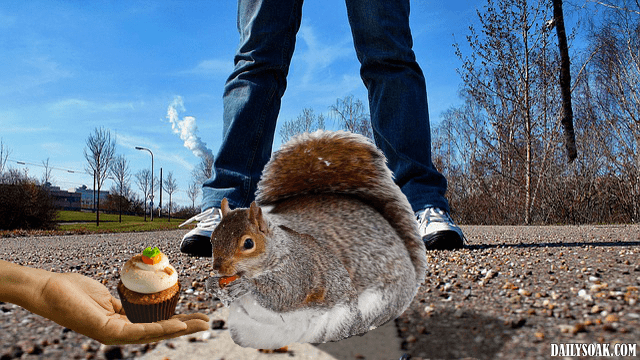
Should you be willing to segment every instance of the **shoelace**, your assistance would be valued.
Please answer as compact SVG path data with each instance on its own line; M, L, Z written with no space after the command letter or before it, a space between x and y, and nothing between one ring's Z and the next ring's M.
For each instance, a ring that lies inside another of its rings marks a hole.
M427 227L431 223L438 222L445 223L454 228L458 228L453 221L447 212L439 208L431 207L415 214L417 218L419 225L419 230L421 234L426 232ZM461 236L464 242L468 242L466 238L461 232Z
M420 233L426 232L426 229L431 222L443 222L452 223L452 221L444 211L438 208L427 208L422 211L417 213L417 219L419 223L419 227Z
M222 216L219 209L215 208L210 208L192 217L178 226L180 227L189 224L195 221L198 221L197 227L209 231L213 231L213 230L221 220Z

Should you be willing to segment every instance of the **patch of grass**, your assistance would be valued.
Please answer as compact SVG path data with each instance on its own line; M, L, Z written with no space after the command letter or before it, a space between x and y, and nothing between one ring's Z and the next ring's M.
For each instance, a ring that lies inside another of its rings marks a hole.
M70 211L58 211L58 214L55 220L60 223L71 222L95 222L96 214L92 212ZM119 217L118 214L114 214L100 213L100 222L118 222ZM126 215L122 214L122 222L144 222L144 216ZM159 221L166 221L166 218ZM148 216L147 218L148 222L150 220Z
M58 230L65 232L96 233L103 232L133 232L148 231L171 230L178 229L178 225L183 221L180 219L172 219L170 223L165 219L154 219L154 222L149 221L145 222L141 220L139 221L125 221L124 218L122 223L115 221L107 221L103 222L101 217L100 226L96 226L95 222L89 223L60 224Z
M122 222L118 222L118 214L100 214L100 227L95 226L95 213L88 212L68 211L59 211L56 219L59 224L56 230L0 230L0 238L26 236L47 236L81 234L133 232L156 231L173 230L178 229L178 225L185 220L172 218L170 223L166 218L156 218L151 222L149 216L145 222L144 217L140 216L122 215ZM191 229L195 225L188 225L181 229Z
M90 212L68 211L59 211L56 220L59 226L54 230L0 230L0 238L24 236L46 236L80 234L107 233L134 232L175 230L185 220L173 218L168 222L166 217L162 218L156 218L151 222L149 216L145 222L143 216L122 215L122 222L118 222L118 214L100 214L100 225L98 228L95 223L95 213ZM181 229L191 229L195 225L188 225Z

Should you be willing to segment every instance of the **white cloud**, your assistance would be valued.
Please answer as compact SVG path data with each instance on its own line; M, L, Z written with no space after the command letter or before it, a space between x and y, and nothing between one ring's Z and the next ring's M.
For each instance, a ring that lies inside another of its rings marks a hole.
M183 157L179 155L175 154L161 154L161 156L159 156L159 159L165 159L170 162L174 163L181 166L189 171L189 175L192 170L193 170L195 166Z
M207 59L209 60L204 60L199 63L194 68L187 70L179 72L179 74L184 75L199 75L212 76L221 75L228 76L232 72L233 68L233 62L229 59Z
M316 81L319 74L324 70L328 68L338 60L350 57L353 53L352 43L350 37L346 37L339 41L333 44L328 44L324 43L318 39L312 26L308 25L302 25L298 33L298 38L305 43L306 49L298 56L307 66L306 70L303 76L302 80L305 85Z
M117 136L116 143L119 149L126 149L133 150L136 146L148 148L153 152L155 161L159 162L161 161L170 162L180 166L190 171L194 168L194 165L181 156L172 152L171 150L166 150L164 146L151 140L145 136L132 135L127 133L118 133ZM145 152L146 156L149 154Z
M119 146L130 149L134 149L137 146L145 147L154 149L159 148L159 145L149 139L148 137L144 136L130 135L132 134L118 132L117 136L116 141L117 146Z
M206 157L213 158L213 153L206 145L197 134L198 130L195 117L191 116L186 116L180 121L179 112L185 111L185 109L182 97L176 96L168 108L166 117L171 124L172 130L174 134L178 134L184 142L184 146L193 152L193 154L199 157Z
M0 95L14 94L28 91L32 89L40 87L46 84L52 83L72 76L71 72L65 69L58 63L45 56L37 56L25 60L20 64L21 68L16 70L0 83Z
M49 111L58 113L83 111L91 113L108 112L115 112L125 110L135 110L136 106L142 106L143 102L97 102L74 98L69 98L50 103L47 107Z
M72 153L71 149L69 148L69 144L58 142L47 142L45 143L41 143L40 146L44 151L45 154L49 154L53 155L57 157L61 157L69 155Z
M5 134L14 133L32 133L49 132L52 130L50 127L46 126L37 127L16 125L12 126L11 125L6 127L2 127L2 132Z
M48 109L51 111L60 111L71 110L86 109L90 106L90 102L85 100L79 99L65 99L49 104Z
M295 98L301 97L306 106L316 106L325 107L335 103L336 99L351 95L366 100L366 92L358 71L360 65L355 54L351 34L347 32L341 34L338 40L330 39L317 36L314 27L307 25L302 25L298 34L299 42L303 44L295 54L294 67L300 59L302 63L301 70L293 70L296 80L289 82L295 90L290 92L288 96Z

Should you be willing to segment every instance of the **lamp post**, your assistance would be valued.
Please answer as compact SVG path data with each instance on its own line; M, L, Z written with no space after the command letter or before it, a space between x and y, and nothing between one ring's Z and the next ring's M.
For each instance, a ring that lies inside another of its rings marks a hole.
M153 185L154 181L154 167L153 154L151 150L150 149L136 146L135 149L138 150L144 150L148 151L151 155L152 164L151 165L151 193L150 197L151 201L150 206L150 217L152 222L153 220L153 207L154 187Z

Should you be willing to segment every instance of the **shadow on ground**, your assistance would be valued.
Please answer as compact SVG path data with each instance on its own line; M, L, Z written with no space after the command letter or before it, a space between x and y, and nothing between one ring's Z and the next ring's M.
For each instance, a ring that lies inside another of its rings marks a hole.
M506 324L502 321L473 312L457 310L459 311L445 311L425 317L405 313L397 321L398 328L401 335L405 340L402 345L403 350L414 357L451 359L452 358L465 358L492 359L513 335L517 329L525 324ZM411 339L404 333L411 326L414 330L408 333L421 333L417 338Z

